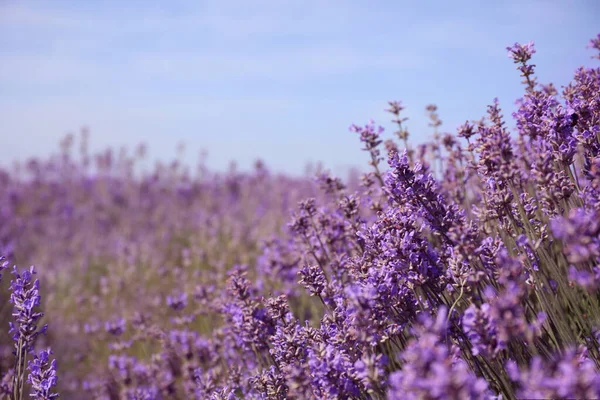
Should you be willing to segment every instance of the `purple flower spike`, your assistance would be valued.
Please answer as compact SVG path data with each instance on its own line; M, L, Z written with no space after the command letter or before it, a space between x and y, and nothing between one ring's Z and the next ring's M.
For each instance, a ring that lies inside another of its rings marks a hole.
M600 375L592 361L573 349L567 349L564 354L559 358L546 362L540 357L533 358L528 368L519 368L513 360L509 361L506 366L509 376L518 388L517 393L517 398L598 398L600 394Z
M593 58L595 58L600 59L600 35L599 33L596 37L590 40L589 48L592 48L598 51L598 54L594 55Z
M39 293L39 280L33 281L33 276L36 272L33 266L19 275L16 265L12 271L16 278L11 281L11 294L10 301L14 306L13 316L16 323L10 323L10 329L9 333L13 333L13 339L24 346L25 350L29 352L33 352L33 344L36 337L40 334L45 332L48 327L45 326L38 330L37 323L44 313L35 311L35 307L39 306L41 297Z
M8 261L6 260L4 256L0 256L0 281L1 279L1 272L6 269L8 269Z
M393 372L389 378L387 396L388 400L421 399L486 399L490 397L490 392L487 382L473 373L465 361L451 352L447 344L442 342L440 334L444 330L443 323L446 314L444 310L438 316L437 320L424 316L421 320L421 326L417 327L415 331L419 335L411 341L401 355L404 362L402 369Z
M359 133L361 142L365 145L364 150L369 151L376 149L378 145L382 142L380 138L381 134L384 132L384 128L380 126L376 127L374 121L370 120L364 127L362 127L355 125L351 125L349 129L352 132Z
M118 318L117 320L113 321L107 321L105 324L105 328L106 332L116 336L123 334L126 328L126 321L122 318Z
M523 44L516 43L512 46L507 47L506 49L508 52L508 57L512 59L517 63L525 63L531 59L533 54L536 52L534 42L530 41L529 43Z
M177 311L184 309L187 305L187 297L188 297L186 293L181 293L181 294L170 296L170 295L166 297L166 302L169 307Z
M38 400L47 400L55 398L59 396L57 393L52 393L52 388L56 386L58 379L56 373L56 359L50 360L51 349L40 351L39 355L34 357L34 360L30 360L28 365L29 375L27 382L31 384L32 390L30 397Z
M520 64L517 68L525 79L523 83L527 84L531 91L535 85L535 80L533 77L535 65L529 65L528 62L532 57L535 52L534 42L532 40L531 42L524 44L515 43L514 45L506 48L508 51L508 57L512 59L515 64Z

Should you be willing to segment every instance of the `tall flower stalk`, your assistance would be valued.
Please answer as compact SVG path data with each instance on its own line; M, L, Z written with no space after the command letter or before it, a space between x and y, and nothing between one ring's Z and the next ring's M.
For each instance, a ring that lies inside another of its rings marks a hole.
M10 332L15 342L15 364L13 382L13 400L22 399L24 395L24 387L28 354L33 353L35 338L46 331L47 324L38 329L38 321L44 316L42 312L37 311L40 304L41 297L39 293L39 280L32 277L37 273L32 265L29 269L20 273L15 265L13 270L14 278L11 282L11 291L10 302L14 305L13 317L15 322L10 322Z

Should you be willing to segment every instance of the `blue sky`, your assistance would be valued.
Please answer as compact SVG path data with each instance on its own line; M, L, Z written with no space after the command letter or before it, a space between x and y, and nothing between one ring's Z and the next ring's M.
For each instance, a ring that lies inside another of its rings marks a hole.
M194 163L201 149L208 150L208 166L221 170L235 159L241 168L247 168L260 157L272 168L289 173L301 173L307 163L319 162L336 173L364 161L356 135L347 131L351 123L364 124L370 118L391 129L387 112L387 100L403 101L413 144L423 142L430 136L424 109L428 103L438 104L443 130L452 131L467 119L478 119L495 96L508 114L514 109L514 100L522 94L521 80L504 47L515 42L536 41L535 61L540 82L565 85L579 65L595 65L587 44L600 30L600 1L578 1L323 1L319 0L191 1L30 1L0 0L0 143L2 164L54 151L63 135L89 125L92 149L148 144L151 158L173 159L178 143L186 143L185 161Z

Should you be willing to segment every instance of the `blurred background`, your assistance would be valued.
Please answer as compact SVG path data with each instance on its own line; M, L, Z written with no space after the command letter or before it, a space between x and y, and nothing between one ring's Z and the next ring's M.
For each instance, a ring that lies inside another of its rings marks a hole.
M319 162L339 175L354 165L366 165L356 134L347 131L351 123L362 125L370 118L391 129L390 116L384 112L388 100L402 100L412 143L424 142L431 134L425 111L426 104L437 103L443 131L452 131L467 119L479 119L494 97L498 97L506 115L514 111L514 100L523 94L520 75L504 49L510 44L535 40L537 52L534 58L540 83L554 82L558 89L569 81L578 65L596 65L585 45L597 34L600 11L599 1L506 1L502 2L420 1L152 1L0 1L0 163L5 166L30 156L43 156L56 150L63 135L89 127L91 150L125 146L132 150L141 141L148 145L150 160L172 160L182 142L186 149L179 159L192 165L204 149L208 154L207 165L214 170L225 170L233 159L241 169L249 169L257 158L263 159L268 167L291 174L302 174L307 164Z

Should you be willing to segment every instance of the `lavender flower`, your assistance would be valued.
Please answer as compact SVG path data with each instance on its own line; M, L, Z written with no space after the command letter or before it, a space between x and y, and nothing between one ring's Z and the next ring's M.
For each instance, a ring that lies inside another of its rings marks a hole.
M354 363L353 370L354 375L358 381L362 384L366 391L371 393L373 392L382 391L387 374L385 370L389 361L386 356L382 354L365 354Z
M510 377L518 386L517 397L522 398L600 398L600 375L593 361L582 357L570 348L563 356L549 362L545 362L539 357L535 357L527 368L519 368L513 360L509 361L506 367Z
M39 293L39 280L33 281L33 276L36 272L33 266L19 275L16 265L13 270L15 277L11 282L11 294L10 301L14 306L13 316L16 323L10 323L10 332L13 333L13 339L18 342L17 348L22 346L27 352L32 352L35 338L40 334L45 333L47 325L38 330L37 323L44 314L34 310L39 306L41 297Z
M3 270L8 269L8 262L4 256L0 256L0 281L2 276L1 273Z
M119 336L123 334L125 332L126 326L126 322L124 318L117 318L117 319L110 321L106 321L105 324L105 328L106 332L110 334L115 336Z
M288 388L285 382L284 376L273 367L272 365L268 370L264 370L256 377L252 379L252 383L254 386L256 391L265 399L280 400L284 400L288 398Z
M380 154L379 146L383 141L379 138L384 131L384 128L380 126L376 128L374 120L370 120L364 127L360 127L354 124L350 126L349 131L360 134L360 140L364 145L363 149L369 153L371 157L370 164L374 169L374 173L382 187L383 185L383 179L379 168L379 164L382 160ZM399 111L395 104L393 107L393 111Z
M187 304L187 294L185 293L181 293L178 295L174 295L172 296L170 295L166 297L166 302L168 306L177 311L179 311L185 308Z
M509 58L513 59L515 64L520 64L517 68L525 79L524 83L528 85L528 90L533 90L535 85L535 81L533 77L534 69L535 65L529 65L528 62L532 57L535 52L534 42L530 41L529 43L523 44L516 43L512 46L506 48Z
M407 347L399 357L404 361L401 369L391 374L388 381L389 388L387 394L389 400L430 398L431 399L455 399L459 398L478 399L484 399L490 396L487 382L483 379L475 376L463 359L455 357L449 350L449 346L442 342L445 327L443 322L446 317L446 312L441 312L435 321L426 317L422 321L423 326L418 330L418 336L411 340Z
M345 352L342 347L336 347L331 344L319 343L314 347L308 349L308 365L310 369L312 382L313 390L319 398L327 399L348 398L360 396L360 391L358 383L354 377L353 370L353 365L350 355Z
M595 262L600 256L600 221L598 213L594 211L590 211L580 208L571 210L567 218L557 218L551 221L551 225L552 231L557 238L563 241L563 251L570 263L579 263L589 261Z
M56 365L56 361L54 358L51 362L49 357L52 353L50 349L40 351L39 355L34 356L34 360L29 360L28 369L30 371L27 382L30 383L32 388L31 397L40 400L48 400L58 397L58 393L52 393L53 389L51 389L57 385Z
M599 54L593 56L593 58L597 58L600 59L600 35L599 33L596 37L591 39L588 47L592 48L598 51Z
M505 344L498 341L498 332L497 322L491 314L490 305L486 302L479 308L473 304L465 310L462 318L462 322L464 331L471 343L473 354L491 358L496 356L500 350L504 348Z

